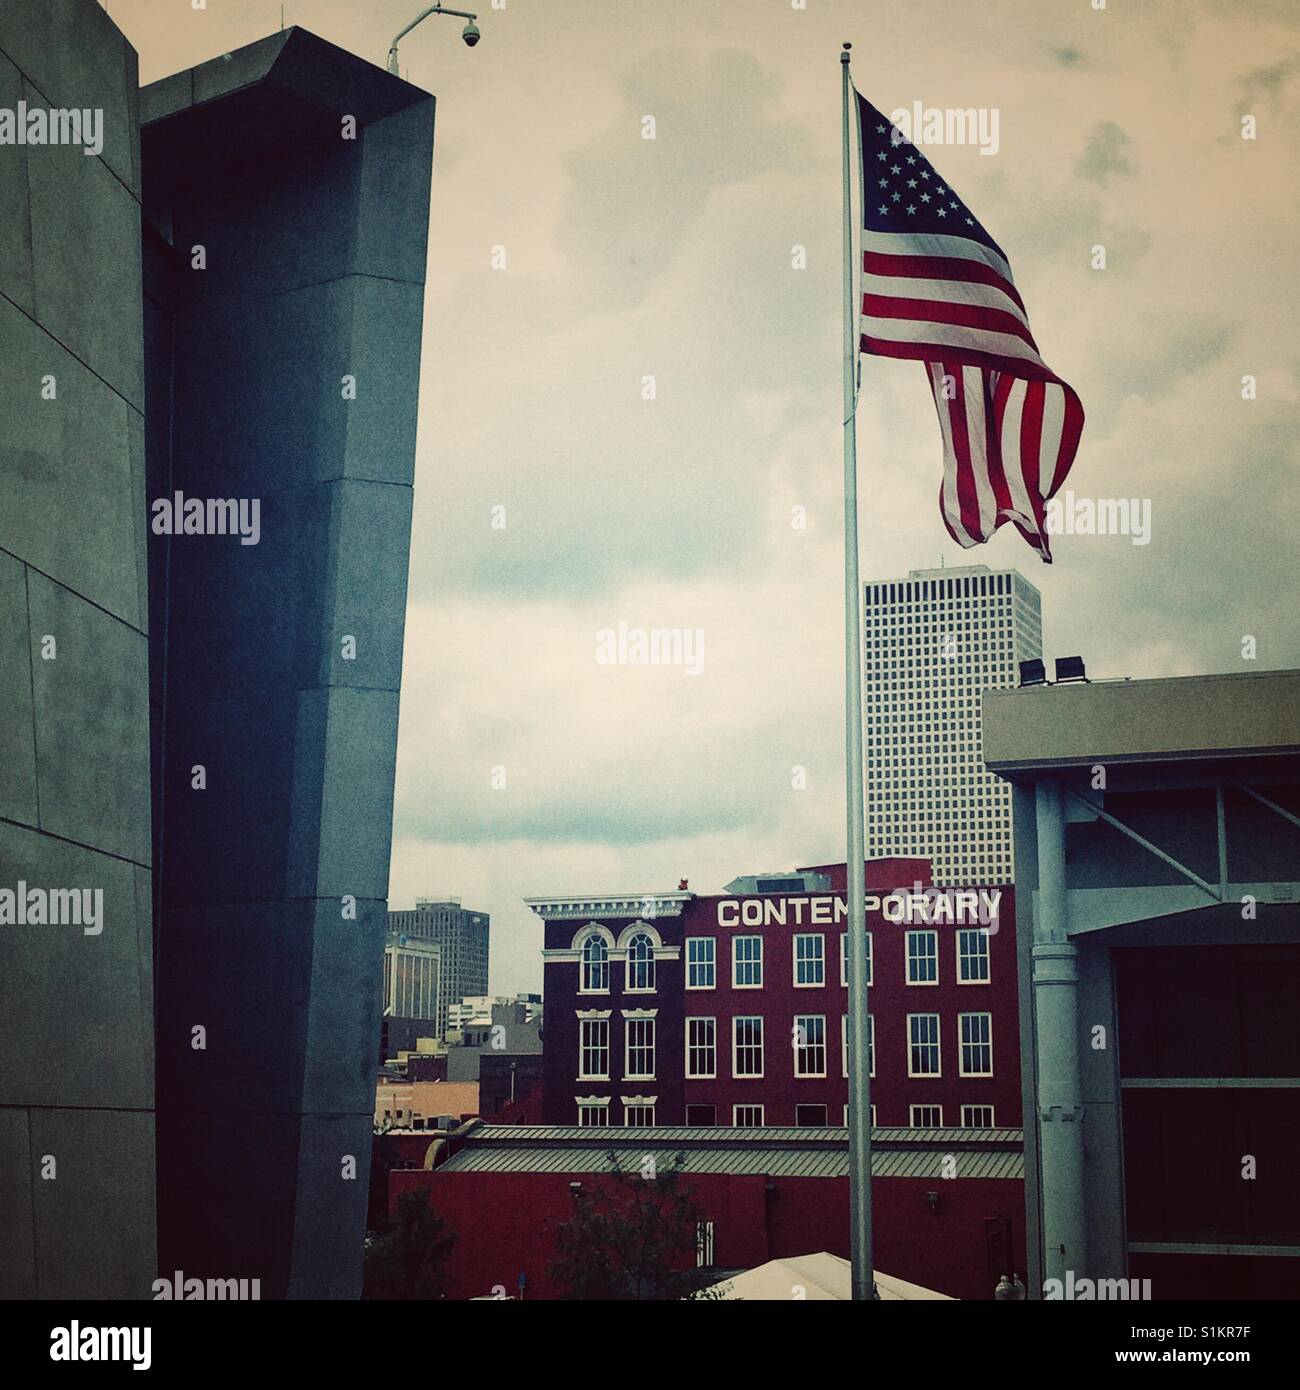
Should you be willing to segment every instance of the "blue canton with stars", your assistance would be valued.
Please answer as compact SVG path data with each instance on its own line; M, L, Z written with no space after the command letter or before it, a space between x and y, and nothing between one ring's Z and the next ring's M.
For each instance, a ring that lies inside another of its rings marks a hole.
M1007 260L1003 251L916 145L908 143L894 125L860 94L855 92L859 104L862 165L862 192L865 227L870 231L963 236L987 246Z

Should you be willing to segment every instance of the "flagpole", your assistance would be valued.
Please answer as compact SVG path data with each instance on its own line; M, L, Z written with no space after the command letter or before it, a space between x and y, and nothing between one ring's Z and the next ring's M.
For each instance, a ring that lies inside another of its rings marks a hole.
M849 1188L851 1221L851 1272L853 1301L869 1301L876 1297L872 1256L871 1135L868 999L865 971L865 834L861 633L862 595L859 577L855 411L856 321L852 228L849 42L845 42L841 53L843 149L843 415L845 563L845 673L848 947Z

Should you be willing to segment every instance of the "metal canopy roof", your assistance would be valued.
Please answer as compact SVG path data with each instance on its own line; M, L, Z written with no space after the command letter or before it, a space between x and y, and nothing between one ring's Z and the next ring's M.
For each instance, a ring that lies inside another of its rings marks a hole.
M592 1174L612 1171L616 1160L622 1168L639 1168L647 1152L661 1153L668 1160L681 1156L684 1172L777 1176L842 1177L848 1174L848 1145L846 1129L777 1127L748 1129L672 1126L638 1128L557 1126L478 1126L463 1136L461 1148L437 1170L443 1172L538 1172ZM875 1177L923 1177L941 1180L944 1159L955 1157L957 1178L1024 1178L1023 1133L1018 1129L920 1129L892 1128L873 1131L872 1172Z

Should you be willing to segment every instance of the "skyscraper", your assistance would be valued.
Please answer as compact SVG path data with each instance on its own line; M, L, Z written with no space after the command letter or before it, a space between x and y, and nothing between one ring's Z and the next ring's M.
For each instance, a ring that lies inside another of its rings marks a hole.
M389 930L411 938L433 942L440 947L440 974L436 1016L438 1036L444 1036L448 1023L448 1007L468 997L486 995L488 983L488 946L490 919L488 914L464 908L457 898L442 900L417 899L415 909L388 911Z
M936 885L1010 882L1014 872L1009 791L982 767L979 699L984 689L1016 685L1018 661L1041 656L1041 600L1037 589L1016 572L977 565L947 569L913 570L906 579L866 583L863 645L868 858L923 857L931 859Z

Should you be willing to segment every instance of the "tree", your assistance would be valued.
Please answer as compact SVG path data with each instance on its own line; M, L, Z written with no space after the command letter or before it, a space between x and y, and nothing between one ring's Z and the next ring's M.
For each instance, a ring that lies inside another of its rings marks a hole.
M626 1169L614 1152L609 1153L611 1170L575 1190L573 1215L556 1229L554 1276L569 1298L584 1300L674 1300L696 1296L718 1277L712 1270L697 1268L697 1243L703 1218L683 1177L684 1155L679 1153L666 1165L656 1164L656 1156L648 1153L639 1169Z
M430 1206L427 1192L401 1193L398 1199L396 1219L389 1228L368 1242L364 1262L363 1297L367 1299L408 1300L438 1299L445 1296L448 1283L446 1261L456 1242L456 1236Z

